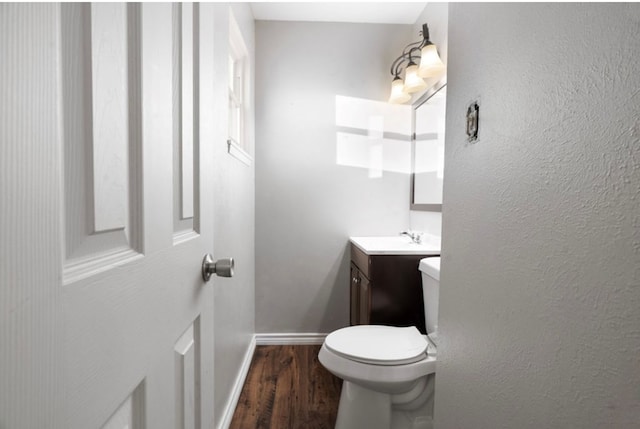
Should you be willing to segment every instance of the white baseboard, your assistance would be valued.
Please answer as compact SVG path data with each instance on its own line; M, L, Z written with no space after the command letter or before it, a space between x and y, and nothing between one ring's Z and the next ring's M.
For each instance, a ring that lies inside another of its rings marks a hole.
M230 397L227 403L221 420L218 429L228 429L230 425L246 379L255 350L256 344L256 337L253 336L246 351L237 377L231 391Z
M323 344L325 337L329 334L323 333L255 333L256 345L319 345Z

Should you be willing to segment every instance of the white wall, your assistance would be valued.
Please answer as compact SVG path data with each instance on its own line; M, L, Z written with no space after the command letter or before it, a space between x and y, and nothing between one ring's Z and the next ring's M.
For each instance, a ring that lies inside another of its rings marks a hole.
M443 62L447 65L448 53L448 3L436 3L428 2L423 12L417 19L413 29L413 36L412 41L419 40L419 33L422 29L422 24L427 23L429 27L430 39L436 46ZM410 210L410 221L411 229L426 232L432 235L440 236L442 224L442 212L431 212Z
M385 111L391 79L389 69L391 62L411 39L411 26L393 25L256 21L256 332L328 332L348 324L349 253L347 245L349 236L397 234L408 227L409 181L407 172L382 171L382 177L374 177L380 172L361 167L337 164L337 142L359 146L360 135L348 132L351 118L356 129L369 120L375 129L381 114L389 127L388 117L379 113ZM384 163L394 164L392 146L397 145L401 154L408 144L385 141ZM375 156L374 151L363 150L360 155ZM357 120L336 111L351 112Z
M435 404L436 428L636 428L640 419L640 77L640 4L468 4L450 5L448 91L443 226L443 254L439 318L440 339ZM465 143L465 114L468 103L478 97L480 106L479 143Z
M212 13L213 47L215 58L215 74L201 79L213 79L216 114L215 181L214 257L234 257L236 265L235 276L229 279L214 278L213 285L215 292L215 387L214 408L217 428L222 418L244 356L254 331L255 311L254 307L255 261L254 240L255 208L255 168L242 163L227 153L228 76L229 14L231 8L245 41L252 66L249 92L254 94L254 20L249 6L245 3L233 4L203 4L201 8ZM254 132L253 125L253 107L247 116L248 136L253 147Z

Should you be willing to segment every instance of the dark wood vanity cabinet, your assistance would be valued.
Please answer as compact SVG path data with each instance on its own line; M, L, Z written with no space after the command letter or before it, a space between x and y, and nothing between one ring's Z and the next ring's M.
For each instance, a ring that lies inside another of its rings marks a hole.
M395 255L391 254L377 255L368 255L351 243L350 325L373 324L397 326L415 326L425 335L425 327L424 304L422 290L421 273L418 268L420 260L426 257L437 255Z

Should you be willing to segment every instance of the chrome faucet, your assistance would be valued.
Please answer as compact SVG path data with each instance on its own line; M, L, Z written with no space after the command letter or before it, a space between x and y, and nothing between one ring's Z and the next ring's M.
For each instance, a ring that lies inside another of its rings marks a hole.
M404 231L400 233L401 237L403 235L410 237L413 242L417 244L421 244L422 240L422 233L409 230L410 231Z

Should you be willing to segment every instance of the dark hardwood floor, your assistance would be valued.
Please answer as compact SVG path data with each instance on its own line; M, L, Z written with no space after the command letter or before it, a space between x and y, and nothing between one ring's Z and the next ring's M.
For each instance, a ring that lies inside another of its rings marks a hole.
M341 380L330 373L319 363L317 356L320 346L295 345L297 346L257 346L230 428L235 429L267 428L274 429L334 429L341 388Z

